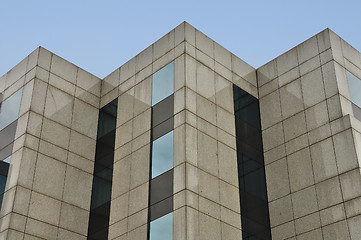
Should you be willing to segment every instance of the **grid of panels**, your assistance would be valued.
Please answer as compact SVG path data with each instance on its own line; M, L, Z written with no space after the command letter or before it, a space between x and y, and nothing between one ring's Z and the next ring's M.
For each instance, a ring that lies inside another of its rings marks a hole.
M59 57L40 47L32 53L9 72L1 80L5 80L5 86L1 84L5 100L22 86L23 91L11 161L10 173L7 180L6 191L4 195L1 220L4 231L0 232L0 238L7 239L11 235L18 239L33 237L45 239L68 238L81 238L87 235L93 166L94 162L96 133L99 103L100 80L90 74ZM8 220L16 218L20 220L11 226ZM93 95L88 92L92 88Z
M357 75L361 69L361 63L357 58L359 53L331 31L327 29L265 65L257 70L260 96L260 104L265 154L265 159L272 237L279 239L309 238L316 239L332 239L337 233L339 238L350 239L356 239L361 238L355 226L360 226L361 218L355 214L355 208L350 206L360 200L360 191L349 188L351 182L360 182L358 143L361 135L358 121L353 118L353 113L346 73L346 68Z
M277 182L271 190L269 195L272 199L273 214L272 224L275 224L273 233L281 239L287 238L293 239L295 235L300 238L311 237L329 239L336 230L345 238L359 239L360 216L352 206L359 206L359 196L357 191L350 191L347 187L351 183L358 182L359 176L359 170L355 168L357 160L352 138L357 140L359 133L354 129L347 125L349 109L345 108L345 100L349 98L339 89L332 88L335 72L333 71L346 66L351 67L350 62L360 69L360 60L352 61L353 57L345 43L338 40L332 39L332 43L339 42L341 47L330 49L330 40L322 34L297 47L297 51L292 51L269 64L274 66L266 69L269 73L274 71L276 76L269 79L277 81L270 81L265 84L260 83L260 95L267 98L264 102L274 103L273 99L282 99L280 104L276 102L272 108L263 108L271 110L271 114L266 113L262 115L267 117L265 127L267 137L273 136L271 141L266 141L267 148L268 179L271 184ZM208 44L197 31L193 41L199 42L195 44L200 50L193 48L188 42L180 47L187 47L186 51L195 58L199 56L217 56L217 44ZM46 122L47 130L51 129L48 119L67 125L70 119L56 118L60 116L70 116L61 111L53 116L52 107L46 107ZM295 171L298 167L308 170L302 172L313 175L315 186L308 186L290 190L290 186L295 187L295 179L299 178L308 182L312 180L312 176L304 177L297 175L302 171ZM64 71L52 66L55 74L51 76L49 81L61 88L64 84L57 84L59 79L54 80L54 75L64 77L69 74L68 68ZM140 64L138 60L131 61L137 74L147 64ZM114 97L108 97L118 89L104 85L104 93L107 89L112 92L101 101L106 102ZM149 48L145 53L151 52L149 63L163 54L154 54L156 48ZM339 217L331 220L327 217L336 212L346 213L347 216ZM224 66L232 65L228 69L233 69L234 61L222 56L221 60L226 60ZM310 197L311 208L305 207L301 200L305 197ZM65 219L66 212L69 208L68 204L62 204L61 217ZM202 88L196 90L205 95L210 95L209 88ZM328 160L327 172L319 171L324 169L319 166ZM334 198L327 198L328 189L335 191ZM217 67L217 62L207 60L209 67ZM270 144L279 144L278 139L287 138L281 145L274 145L269 149ZM322 94L322 86L324 87L326 98L322 100L318 99ZM35 202L40 195L34 192L31 202ZM280 213L276 206L281 206L287 210ZM59 236L65 232L62 225L59 229ZM319 82L321 74L324 78L324 86ZM35 214L33 209L31 218L43 217ZM151 69L150 74L154 68L152 64L143 70ZM295 132L292 132L292 126L302 126L302 128L294 128ZM168 48L162 47L162 53L166 52ZM189 37L193 35L188 31L188 40L192 42ZM84 86L88 86L88 81L84 81ZM122 72L120 77L127 79ZM340 170L342 175L335 177ZM80 71L74 72L80 77ZM28 225L32 224L36 221L31 220ZM67 144L60 144L66 149ZM316 92L321 94L312 94L312 91ZM191 54L192 49L197 53ZM43 237L36 232L36 236ZM311 146L306 150L307 144ZM316 85L311 85L313 80ZM316 101L315 106L311 101ZM346 144L342 139L347 139ZM276 217L282 215L282 219ZM315 224L303 224L311 222ZM70 183L67 187L74 185ZM335 57L335 61L330 60ZM128 86L128 82L123 85ZM346 85L342 85L344 90ZM332 121L330 125L327 121ZM69 152L69 156L74 155ZM39 186L35 182L34 186ZM39 193L44 193L38 189ZM245 163L250 162L246 159ZM219 116L217 112L217 120ZM342 203L338 202L342 199ZM72 227L68 229L76 229Z

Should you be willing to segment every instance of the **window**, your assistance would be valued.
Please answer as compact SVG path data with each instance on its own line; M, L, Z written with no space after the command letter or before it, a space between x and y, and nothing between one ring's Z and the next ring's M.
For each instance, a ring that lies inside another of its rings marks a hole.
M118 98L116 99L99 110L98 128L93 178L91 201L88 231L88 239L108 239L108 233L110 213L110 208L112 185L113 169L114 155L115 137L117 113Z
M346 69L346 74L348 81L350 95L350 99L352 103L353 114L355 118L359 119L361 122L361 95L360 91L361 87L361 80L354 75L348 71Z
M348 80L350 95L351 101L359 107L361 108L361 90L360 92L361 86L361 80L354 75L348 71L346 71L346 75Z
M20 108L22 93L23 89L22 88L16 92L15 93L0 104L0 131L3 129L18 118L18 116Z
M236 136L237 158L238 166L239 188L242 229L242 236L243 240L260 239L266 240L271 238L267 194L264 165L261 130L258 100L246 92L233 84L234 109L235 115Z
M173 215L174 214L170 213L168 214L163 216L151 222L150 223L150 240L170 240L174 238L172 238L173 232Z
M5 187L7 178L6 176L0 175L0 194L1 194L5 191Z
M173 131L172 131L153 141L152 148L152 172L151 174L152 178L156 177L165 172L173 168Z
M173 233L173 171L173 152L174 104L174 63L172 62L153 74L152 83L152 108L151 131L152 140L151 155L151 163L149 187L149 234L148 236L150 240L171 240Z
M4 162L9 163L10 163L11 157L12 156L9 156L3 160Z
M152 83L152 106L159 102L174 92L174 62L172 62L167 65L155 73L153 74Z
M9 163L8 163L1 161L0 162L0 208L1 210L2 201L5 190L7 178L9 166Z

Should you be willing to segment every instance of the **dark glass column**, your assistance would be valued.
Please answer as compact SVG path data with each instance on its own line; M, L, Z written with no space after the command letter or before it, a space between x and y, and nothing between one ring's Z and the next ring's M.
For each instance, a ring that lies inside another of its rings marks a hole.
M0 209L1 211L1 207L4 193L6 184L7 176L8 175L9 163L5 163L7 162L0 161Z
M99 111L98 130L97 135L96 152L93 179L90 213L88 232L88 239L95 240L99 240L108 239L108 234L110 211L110 207L112 183L114 156L115 136L117 113L117 98L105 106Z
M262 138L259 107L259 100L233 84L234 107L236 131L237 159L238 165L239 187L241 210L242 232L243 240L271 240L268 204L264 164Z

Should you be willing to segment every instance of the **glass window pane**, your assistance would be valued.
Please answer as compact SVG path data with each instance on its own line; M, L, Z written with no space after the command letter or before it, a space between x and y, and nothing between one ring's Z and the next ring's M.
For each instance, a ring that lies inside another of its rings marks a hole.
M359 107L361 107L361 90L360 92L361 86L361 80L348 71L346 71L346 73L348 81L349 86L350 94L351 101Z
M150 240L172 240L173 230L173 215L174 214L170 213L166 215L155 220L151 222L150 223Z
M97 139L99 139L116 128L117 110L118 102L118 98L105 106L101 109L100 109L99 113L98 128Z
M152 147L152 178L153 178L173 168L173 131L172 131L154 141Z
M9 156L3 160L4 162L9 163L10 163L11 157L11 155Z
M22 88L16 92L10 97L0 104L0 130L4 129L5 127L14 121L18 118L19 111L21 102L22 92Z
M6 184L7 176L0 175L0 194L4 193L5 188Z
M91 205L91 210L96 208L100 206L109 201L110 201L111 195L111 193L112 183L100 177L96 176L94 176L93 184L92 188L93 188L92 198Z
M150 184L150 198L149 196L150 201L149 204L152 205L158 203L163 200L167 198L170 198L173 194L173 170L171 169L165 173L155 178L151 179Z
M98 132L96 146L96 150L94 166L92 191L88 230L88 239L108 239L108 233L110 213L110 205L112 189L113 166L114 160L115 131L116 127L117 109L118 99L114 99L113 101L100 109L98 121Z
M170 95L174 92L174 62L171 62L171 63L161 69L155 73L153 74L152 81L152 105L153 105Z
M243 237L246 239L271 239L270 223L269 223L266 185L264 167L261 129L260 125L259 104L258 100L246 92L235 85L233 85L234 108L235 116L237 154L238 172L240 192L240 206L241 208Z
M267 198L266 193L267 195L266 189L266 185L265 187L266 182L263 168L258 170L244 176L245 184L245 191L254 195L263 200L267 201Z

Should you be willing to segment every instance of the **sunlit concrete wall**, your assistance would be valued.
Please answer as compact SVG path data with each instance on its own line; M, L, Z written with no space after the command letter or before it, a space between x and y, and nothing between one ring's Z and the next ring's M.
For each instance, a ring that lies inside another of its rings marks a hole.
M119 239L147 239L149 179L149 171L151 128L151 100L152 74L173 61L175 74L174 83L174 188L173 239L226 239L241 238L241 229L235 137L232 84L235 84L257 97L256 72L253 68L188 24L184 22L104 79L102 87L101 107L119 96L117 128L109 239L120 237Z
M360 145L359 120L354 120L349 96L345 68L360 76L360 54L331 31L327 29L261 67L257 70L265 156L267 185L272 233L273 239L328 239L359 239L361 235L359 227L361 223L360 208L356 203L361 193L360 158Z
M31 239L35 238L52 239L86 239L87 231L94 159L101 80L50 52L40 47L6 74L0 81L4 99L13 92L23 87L23 93L13 150L3 203L0 215L0 239Z

